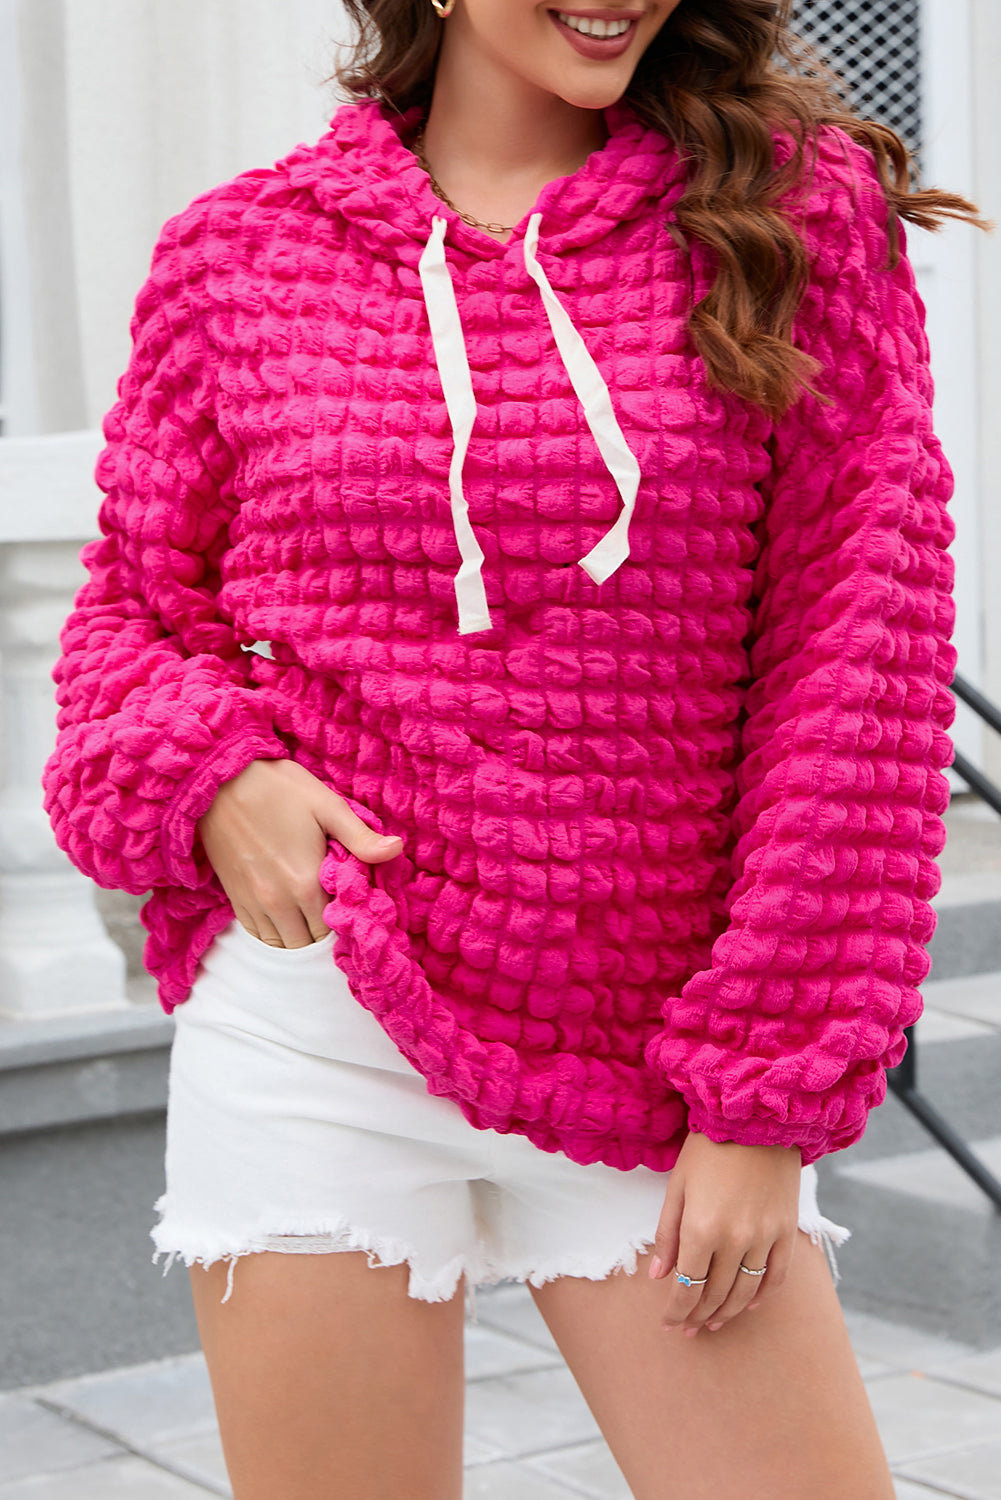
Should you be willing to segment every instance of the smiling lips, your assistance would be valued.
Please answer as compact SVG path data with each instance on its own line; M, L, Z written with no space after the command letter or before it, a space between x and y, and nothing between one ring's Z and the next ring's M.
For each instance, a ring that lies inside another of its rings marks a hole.
M629 47L640 13L609 10L580 13L550 10L549 14L554 24L577 51L585 57L604 59L617 57Z

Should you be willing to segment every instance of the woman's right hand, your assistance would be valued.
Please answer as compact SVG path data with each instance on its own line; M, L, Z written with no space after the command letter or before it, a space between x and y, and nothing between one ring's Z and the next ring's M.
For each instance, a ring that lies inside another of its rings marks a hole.
M204 851L233 907L237 919L253 936L274 947L300 948L325 937L329 930L321 915L330 898L319 883L319 872L331 836L366 863L382 863L399 855L403 847L401 838L379 836L348 807L344 800L298 763L290 760L254 760L241 774L222 785L197 827Z

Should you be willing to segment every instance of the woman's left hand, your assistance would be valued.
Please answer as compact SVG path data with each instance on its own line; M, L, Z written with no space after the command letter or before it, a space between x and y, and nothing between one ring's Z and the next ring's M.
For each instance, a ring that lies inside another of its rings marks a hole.
M774 1293L785 1279L794 1249L798 1222L801 1163L800 1148L717 1143L695 1132L689 1134L669 1177L649 1272L652 1279L665 1279L666 1293L662 1322L667 1329L683 1326L683 1336L692 1337L704 1327L716 1331L749 1306ZM678 1270L694 1281L709 1278L704 1286L687 1287L676 1279ZM741 1263L754 1270L768 1265L765 1276L751 1276L739 1270Z

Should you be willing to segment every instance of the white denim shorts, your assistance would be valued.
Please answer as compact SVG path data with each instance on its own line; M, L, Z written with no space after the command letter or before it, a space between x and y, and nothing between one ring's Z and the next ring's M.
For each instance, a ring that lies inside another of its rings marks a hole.
M635 1273L638 1252L653 1245L668 1175L642 1166L624 1171L599 1163L584 1166L538 1148L523 1136L476 1129L452 1100L433 1095L372 1014L357 1001L332 957L333 934L308 947L285 950L266 946L235 921L214 940L199 969L190 997L176 1009L169 1078L165 1192L155 1204L154 1260L229 1264L228 1298L237 1258L255 1252L317 1253L363 1249L372 1264L409 1264L408 1295L430 1301L450 1299L464 1274L475 1316L474 1286L513 1278L536 1286L564 1274L602 1280L618 1268ZM850 1232L820 1215L815 1166L802 1170L798 1226L826 1248L836 1278L833 1250Z

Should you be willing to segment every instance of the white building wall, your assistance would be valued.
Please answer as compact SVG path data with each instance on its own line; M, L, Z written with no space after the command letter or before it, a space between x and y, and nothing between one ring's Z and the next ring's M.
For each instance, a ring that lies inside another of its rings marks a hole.
M138 0L0 0L0 258L6 287L0 356L3 360L7 436L93 427L112 403L129 351L129 317L161 224L199 193L243 170L270 164L300 141L318 138L337 105L337 93L329 82L346 26L339 0Z
M962 222L949 220L935 234L907 225L908 244L926 307L935 391L934 423L955 477L955 490L950 508L957 530L951 550L956 566L956 624L953 639L959 654L959 672L975 684L981 683L983 667L983 599L980 536L980 476L978 458L980 429L976 275L979 231ZM924 182L975 199L977 190L973 95L973 31L972 0L924 0L922 22L924 117ZM984 732L980 719L960 703L952 733L960 751L977 765L984 761Z
M5 296L0 331L0 354L5 372L5 432L56 431L84 426L71 219L65 147L66 131L63 0L33 0L30 8L17 0L0 0L0 272L17 294Z
M94 424L109 406L129 349L128 322L133 297L147 270L151 248L162 223L199 193L243 170L270 164L300 141L318 138L338 103L332 87L321 82L333 69L344 20L338 0L159 0L70 0L66 13L66 65L69 172L76 253L76 289L84 355L83 373L87 421Z
M0 302L0 373L3 379L3 399L0 416L6 432L39 431L30 296L31 281L22 168L22 82L18 51L17 0L0 0L0 278L0 289L7 288Z
M971 49L975 196L984 214L999 226L992 235L976 235L976 358L979 410L978 476L979 510L976 529L983 606L981 615L982 663L980 686L994 702L1001 703L1001 4L996 0L972 0ZM1001 784L1001 736L985 735L984 765L990 777Z

